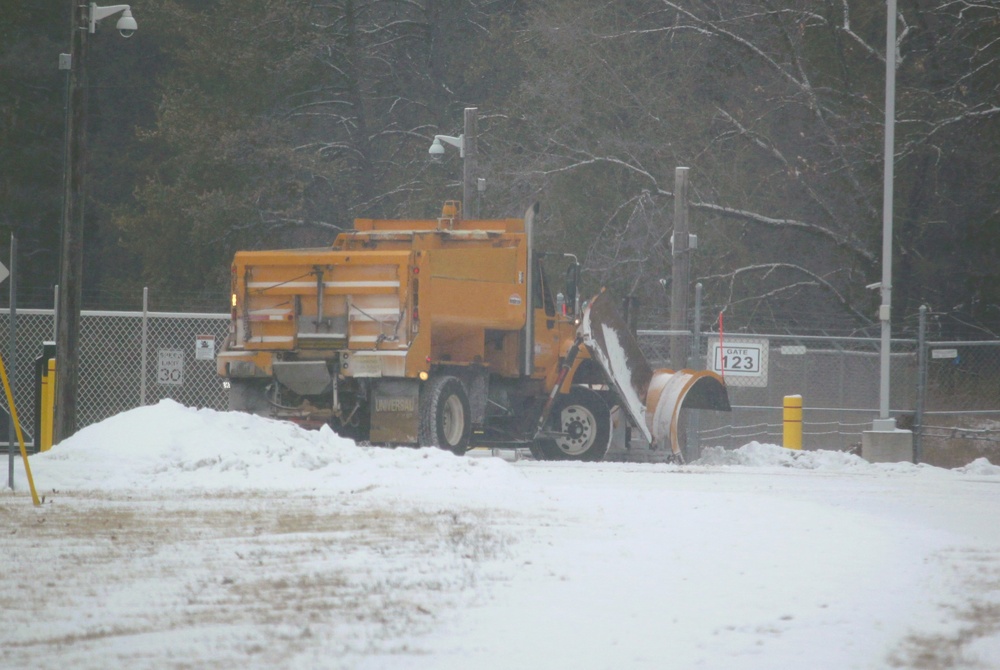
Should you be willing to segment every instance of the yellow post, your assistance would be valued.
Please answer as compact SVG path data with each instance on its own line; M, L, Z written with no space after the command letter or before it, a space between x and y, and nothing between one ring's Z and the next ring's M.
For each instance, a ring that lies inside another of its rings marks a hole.
M41 408L39 446L40 451L51 450L53 439L54 406L55 394L55 371L56 363L55 359L48 359L47 364L47 369L42 377L41 386Z
M784 397L783 410L783 446L788 449L801 450L802 446L802 429L803 403L801 395L789 395Z
M0 355L0 375L8 402L8 406L10 410L10 418L14 425L19 444L28 482L34 505L38 506L41 504L35 488L29 464L23 435L17 414L13 396L4 364Z

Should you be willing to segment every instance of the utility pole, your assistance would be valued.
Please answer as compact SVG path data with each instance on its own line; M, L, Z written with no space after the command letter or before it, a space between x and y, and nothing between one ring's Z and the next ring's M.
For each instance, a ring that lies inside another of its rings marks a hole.
M685 337L676 332L688 329L687 305L690 269L690 242L688 209L688 185L689 167L676 167L675 172L674 211L674 230L672 238L672 265L670 323L671 336L670 353L671 365L675 371L687 367L688 344Z
M463 159L463 199L462 212L463 218L471 218L473 211L472 207L477 190L477 130L478 108L471 107L464 110L464 128L462 145Z
M53 445L69 437L76 432L80 352L80 325L82 298L84 235L86 116L87 90L87 61L88 35L95 32L97 22L118 13L123 13L116 26L122 37L127 38L134 34L138 26L131 13L130 6L125 4L100 7L93 3L70 0L71 30L70 38L68 100L66 112L64 162L64 196L61 228L60 289L58 293L56 336L56 389L53 428Z
M84 152L86 133L85 116L87 91L86 70L89 18L89 6L76 0L70 0L71 12L70 72L69 77L64 164L64 199L61 231L62 231L56 352L56 391L53 442L57 443L75 433L77 421L77 404L79 377L79 339L82 286L85 157Z

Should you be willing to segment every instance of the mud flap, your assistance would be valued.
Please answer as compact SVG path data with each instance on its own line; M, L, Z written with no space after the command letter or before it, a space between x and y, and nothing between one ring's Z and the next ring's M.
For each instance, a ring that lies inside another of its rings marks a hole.
M730 411L730 404L722 377L712 372L685 370L677 372L670 370L652 370L636 339L616 309L608 292L603 289L587 306L583 313L578 333L593 359L600 364L618 395L621 407L651 446L665 448L668 444L674 454L680 454L677 432L680 408Z

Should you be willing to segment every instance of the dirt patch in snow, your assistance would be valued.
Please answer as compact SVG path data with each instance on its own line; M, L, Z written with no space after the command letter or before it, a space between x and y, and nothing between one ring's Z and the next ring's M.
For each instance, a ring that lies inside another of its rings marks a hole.
M477 580L490 579L483 565L507 555L510 538L497 533L497 514L485 511L368 507L350 498L312 497L246 493L189 497L114 495L74 491L34 509L25 496L0 495L0 507L8 569L0 580L0 624L18 641L5 645L5 663L28 668L41 658L47 666L96 667L113 657L119 667L193 667L219 657L216 648L230 648L233 662L252 656L258 664L287 664L289 659L323 647L348 668L356 655L403 653L409 636L417 634L470 598Z

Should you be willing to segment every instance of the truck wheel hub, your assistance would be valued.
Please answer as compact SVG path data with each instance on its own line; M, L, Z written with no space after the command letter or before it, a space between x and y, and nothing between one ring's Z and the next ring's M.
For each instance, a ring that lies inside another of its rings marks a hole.
M566 427L566 431L568 434L570 440L577 441L585 434L585 426L581 420L577 419L569 423Z

